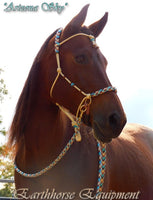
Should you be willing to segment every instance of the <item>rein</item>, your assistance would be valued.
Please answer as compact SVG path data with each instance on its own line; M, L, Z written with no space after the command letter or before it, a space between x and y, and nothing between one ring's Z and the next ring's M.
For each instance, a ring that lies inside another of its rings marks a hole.
M59 52L59 47L71 39L78 36L84 36L88 37L94 46L96 46L96 44L94 36L83 33L78 33L69 37L61 42L58 40L60 40L60 36L62 32L62 29L59 29L56 34L55 39L55 49L57 64L57 75L51 87L50 92L50 96L53 97L53 93L54 87L58 80L59 76L61 76L69 83L71 87L73 87L81 93L84 97L79 105L77 109L76 116L72 115L69 110L68 110L62 106L57 103L56 104L62 112L63 111L66 115L71 121L75 132L65 147L59 155L53 162L43 169L38 172L31 174L26 173L22 171L17 167L16 163L14 163L14 167L17 172L22 176L32 178L37 177L45 173L53 167L60 161L70 148L74 141L80 142L81 140L81 135L80 130L81 120L83 115L87 110L92 102L92 98L105 93L107 92L111 92L112 91L117 92L116 88L111 86L99 90L95 92L90 93L86 93L83 91L72 82L63 74L60 63ZM106 163L106 144L98 142L97 140L97 143L98 152L99 160L98 181L97 184L96 195L98 195L102 190L104 179Z

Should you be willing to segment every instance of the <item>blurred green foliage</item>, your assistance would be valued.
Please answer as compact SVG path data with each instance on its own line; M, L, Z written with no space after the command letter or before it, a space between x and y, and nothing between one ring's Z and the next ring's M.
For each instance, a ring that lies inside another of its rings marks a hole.
M10 155L5 144L1 144L0 149L0 179L13 179L14 170L13 167L13 163L12 163ZM12 192L14 189L14 184L12 183L7 183L3 184L3 187L0 187L0 197L12 197ZM7 90L5 82L3 78L2 77L2 73L3 71L0 67L0 104L2 105L3 102L6 95L8 95L8 90ZM3 127L1 128L0 129L0 134L4 136L6 135L6 132L5 127ZM0 125L2 126L3 120L1 113L0 114Z

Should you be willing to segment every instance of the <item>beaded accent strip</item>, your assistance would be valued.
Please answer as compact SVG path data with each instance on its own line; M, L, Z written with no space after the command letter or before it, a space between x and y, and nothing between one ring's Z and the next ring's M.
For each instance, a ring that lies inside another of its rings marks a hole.
M108 86L107 88L101 89L95 92L90 94L92 96L90 97L95 97L101 94L103 94L107 92L111 92L112 91L117 92L117 89L114 87Z
M105 171L106 165L106 144L100 144L100 142L97 142L98 149L99 153L98 151L99 159L99 168L98 179L97 188L96 195L97 197L99 193L103 191L102 190L104 182Z

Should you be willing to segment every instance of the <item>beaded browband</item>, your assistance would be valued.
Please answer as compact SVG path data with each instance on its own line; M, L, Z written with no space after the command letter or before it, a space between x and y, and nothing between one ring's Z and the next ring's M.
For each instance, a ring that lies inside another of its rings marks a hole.
M53 94L53 90L56 83L60 75L73 87L81 93L84 97L78 107L77 112L75 117L65 108L57 103L56 104L68 117L72 122L72 126L74 127L75 132L67 144L57 158L51 163L46 167L38 172L31 174L29 174L20 170L14 162L14 167L16 171L17 172L24 177L33 178L40 176L45 173L53 167L60 161L70 148L72 144L73 144L75 140L79 142L81 139L80 129L81 121L84 112L85 113L92 102L92 98L104 93L113 91L117 92L116 88L111 86L107 87L108 88L101 89L95 92L91 93L88 94L84 92L66 77L62 72L61 65L60 67L59 51L59 47L66 42L72 38L78 36L85 36L89 38L95 47L97 45L96 44L94 36L83 33L80 33L73 35L70 37L61 42L59 41L62 30L63 29L59 29L56 34L55 39L55 50L57 62L57 75L51 87L50 91L50 95L52 98ZM98 179L96 191L96 196L102 191L104 180L105 171L106 163L106 144L98 142L97 140L98 154L99 158L99 162Z

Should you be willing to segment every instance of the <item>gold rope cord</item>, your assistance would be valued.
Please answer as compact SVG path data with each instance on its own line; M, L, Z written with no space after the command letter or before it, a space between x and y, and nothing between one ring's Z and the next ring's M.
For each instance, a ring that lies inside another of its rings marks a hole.
M56 104L66 115L71 121L75 131L76 135L76 141L81 141L80 127L81 119L83 115L84 111L85 113L88 107L91 103L92 99L91 100L91 95L84 92L78 87L74 84L73 87L77 90L83 95L85 96L82 100L78 107L75 118L70 112L70 111L65 108L57 103ZM57 66L57 75L51 87L50 92L50 96L53 97L53 90L58 79L60 75L71 85L73 83L62 73L61 64L60 66L59 50L59 46L60 46L69 40L77 36L87 36L95 45L94 36L83 33L78 33L74 35L73 35L66 39L61 42L58 42L55 44L55 48L57 48L56 54ZM58 41L60 40L56 38L55 40ZM58 37L59 39L59 35L58 33Z

